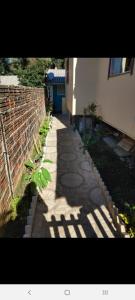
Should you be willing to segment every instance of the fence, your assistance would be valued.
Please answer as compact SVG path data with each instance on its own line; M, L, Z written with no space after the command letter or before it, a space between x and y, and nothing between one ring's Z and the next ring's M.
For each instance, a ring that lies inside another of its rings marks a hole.
M20 86L14 87L16 86L0 86L0 216L8 210L11 197L22 174L24 162L28 156L32 148L33 144L33 135L37 137L39 127L41 123L45 116L46 111L45 106L45 94L43 88L32 88Z

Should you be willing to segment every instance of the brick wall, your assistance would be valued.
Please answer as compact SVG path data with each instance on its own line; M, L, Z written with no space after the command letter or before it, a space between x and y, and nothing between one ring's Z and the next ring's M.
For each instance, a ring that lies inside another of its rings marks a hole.
M17 184L19 179L22 174L24 163L28 156L32 148L33 144L33 137L32 139L33 133L36 139L39 127L42 121L45 117L45 94L43 88L29 88L20 86L16 87L10 86L11 87L4 86L0 86L0 112L7 112L3 116L3 121L5 133L6 143L9 156L9 160L11 169L11 175L13 183L13 189L15 190ZM0 215L8 209L10 201L10 193L7 174L6 167L4 161L3 147L2 132L1 125L0 128Z

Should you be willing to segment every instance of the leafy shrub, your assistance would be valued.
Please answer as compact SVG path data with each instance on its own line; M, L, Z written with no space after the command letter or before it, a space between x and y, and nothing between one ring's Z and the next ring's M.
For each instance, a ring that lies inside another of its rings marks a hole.
M41 145L44 146L45 144L45 139L47 135L49 130L52 126L51 123L52 123L52 119L51 116L48 116L42 125L39 130L40 140Z
M34 164L31 160L29 160L25 162L25 166L31 170L34 169L35 165Z
M51 180L51 176L49 172L46 168L41 167L41 168L37 166L37 162L39 162L42 157L43 153L41 151L34 159L34 161L30 160L26 161L25 164L25 165L27 169L27 174L25 174L25 180L29 182L34 182L36 185L40 190L46 187ZM41 138L41 142L42 146L45 142L45 139L49 130L51 126L51 117L47 117L43 124L42 125L39 130L39 133ZM50 160L45 160L42 162L48 163L52 163L52 161Z
M87 134L84 134L83 138L82 136L83 146L80 147L83 148L84 152L86 151L84 150L89 150L90 146L98 142L101 137L100 131L99 133L97 132L95 132L94 135L89 134L91 133Z
M47 115L52 113L53 109L53 103L49 101L46 106L46 111Z
M125 224L129 233L131 237L135 237L135 205L130 205L130 204L126 202L125 205L125 211L124 213L120 213L119 215Z
M47 186L49 182L50 180L51 182L51 176L48 170L42 167L42 168L37 170L34 172L33 173L31 177L32 183L33 181L40 190L41 190L46 187L47 187Z
M47 187L47 186L49 182L50 180L51 182L51 177L50 172L46 169L42 167L40 169L40 167L38 168L36 164L32 162L32 164L31 165L31 161L29 161L25 163L25 165L28 170L28 172L31 171L25 175L25 180L29 182L30 184L30 182L34 182L39 189L41 190L46 187ZM44 160L44 162L52 163L51 162L50 160Z
M44 83L45 77L45 72L48 68L50 64L49 61L42 59L37 59L34 64L31 64L26 67L27 68L23 68L20 66L13 72L17 75L18 75L21 85L35 87L44 87L45 85L45 81Z
M12 198L11 203L11 207L10 205L12 213L11 216L11 220L15 220L17 216L17 211L18 205L21 199L19 196L15 196L17 197Z

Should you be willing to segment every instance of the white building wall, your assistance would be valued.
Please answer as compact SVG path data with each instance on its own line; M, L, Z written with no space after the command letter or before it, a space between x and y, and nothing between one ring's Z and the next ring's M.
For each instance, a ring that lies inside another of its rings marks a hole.
M90 103L94 102L98 104L98 112L102 117L104 121L126 134L135 140L135 67L132 76L129 73L114 77L108 79L109 58L74 58L70 60L70 69L68 90L67 97L67 106L72 115L79 115L83 114L84 108L87 107Z
M12 85L16 86L19 85L19 81L18 76L11 75L7 75L6 77L6 75L2 75L1 77L0 75L0 85Z

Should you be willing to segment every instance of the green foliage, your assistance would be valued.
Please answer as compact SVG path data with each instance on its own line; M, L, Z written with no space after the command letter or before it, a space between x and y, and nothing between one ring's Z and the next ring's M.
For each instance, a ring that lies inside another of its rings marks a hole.
M102 117L97 115L97 104L93 103L92 103L87 106L89 107L84 108L84 115L89 115L92 119L92 121L98 122L102 120Z
M32 65L28 65L28 67L26 68L20 68L16 71L16 75L18 75L20 82L21 85L35 87L44 87L44 74L47 67L45 63L38 62Z
M130 205L130 204L126 202L124 206L125 206L125 211L124 213L120 213L119 215L125 224L126 224L128 232L129 232L130 236L131 237L135 238L135 205Z
M41 145L44 146L45 144L45 140L49 130L52 126L52 120L51 116L47 116L47 117L42 125L39 130L40 138Z
M51 182L51 176L48 170L42 167L42 168L37 170L34 172L33 173L31 177L31 180L35 183L37 187L41 190L46 187L47 187L48 184L50 180Z
M53 104L50 102L48 102L46 106L46 111L47 115L52 113L53 109Z
M27 167L27 172L25 175L25 179L26 181L35 183L36 186L41 190L46 187L51 180L51 176L49 172L46 168L41 167L38 167L37 162L39 162L43 155L42 151L34 157L34 162L31 160L26 161L25 163L26 169ZM39 130L39 132L41 139L42 143L44 143L48 132L51 126L51 118L50 116L46 118ZM50 160L45 160L42 162L47 163L52 163L52 161Z
M46 187L47 187L47 186L49 182L50 180L51 182L51 177L50 172L46 169L42 167L41 168L39 167L40 168L36 168L32 170L31 169L31 174L26 174L25 178L29 183L31 182L35 183L36 186L41 190Z
M130 224L129 223L129 218L127 214L122 214L121 212L119 215L126 225Z
M0 74L7 75L11 74L18 75L20 82L21 85L35 87L43 87L45 86L44 81L45 74L48 69L49 68L53 67L62 68L64 67L64 59L58 58L10 58L0 58Z
M3 75L10 74L10 66L8 58L0 58L0 75Z
M89 134L91 133L87 134L84 134L83 138L82 136L83 146L80 147L83 148L85 154L85 150L89 150L90 146L97 143L99 140L101 136L101 134L97 132L95 132L94 135Z
M24 176L24 180L27 181L29 181L30 183L31 179L31 175L29 174L25 174Z
M49 163L53 163L52 162L51 160L43 160L43 162Z
M44 135L40 135L40 141L42 148L45 144L45 139Z
M49 129L49 126L48 128L45 124L45 126L42 126L39 131L39 134L42 135L46 136Z
M18 205L21 199L19 196L15 196L17 197L12 198L11 203L11 207L10 205L12 213L11 216L11 220L15 220L17 216L17 211Z
M33 160L30 159L25 162L26 172L23 176L23 181L25 181L28 183L34 184L41 190L46 187L51 180L51 175L49 171L45 168L41 167L38 166L37 162L39 162L43 155L42 150L40 153L35 156ZM11 220L15 220L17 216L20 202L21 202L21 197L17 196L13 198L11 202ZM40 133L43 138L45 137L50 127L50 125L51 117L47 118L40 129ZM42 162L47 163L52 163L52 161L46 159ZM21 204L23 205L26 210L25 205L26 204ZM22 210L21 213L22 214L23 214Z
M40 153L36 155L34 159L35 163L36 163L41 160L41 159L43 155L43 153L41 151Z
M65 66L65 62L64 58L51 58L51 67L53 68L57 67L59 69L63 69Z
M96 114L97 106L95 103L90 104L92 105L88 105L88 109L89 113Z
M25 162L25 166L29 169L31 170L35 168L35 167L34 163L30 160L29 160Z
M42 136L41 141L41 143L43 143L46 137L48 132L51 127L51 117L50 116L46 118L46 119L40 128L39 131L40 136Z
M83 144L84 144L82 148L84 149L84 152L89 149L90 145L97 143L102 135L103 134L99 131L95 132L94 128L96 124L97 123L102 120L101 116L98 116L97 113L97 105L94 103L90 103L87 108L84 108L84 119L86 115L90 116L92 123L92 125L89 131L89 133L87 133L86 126L85 124L85 131L83 137L82 136Z

